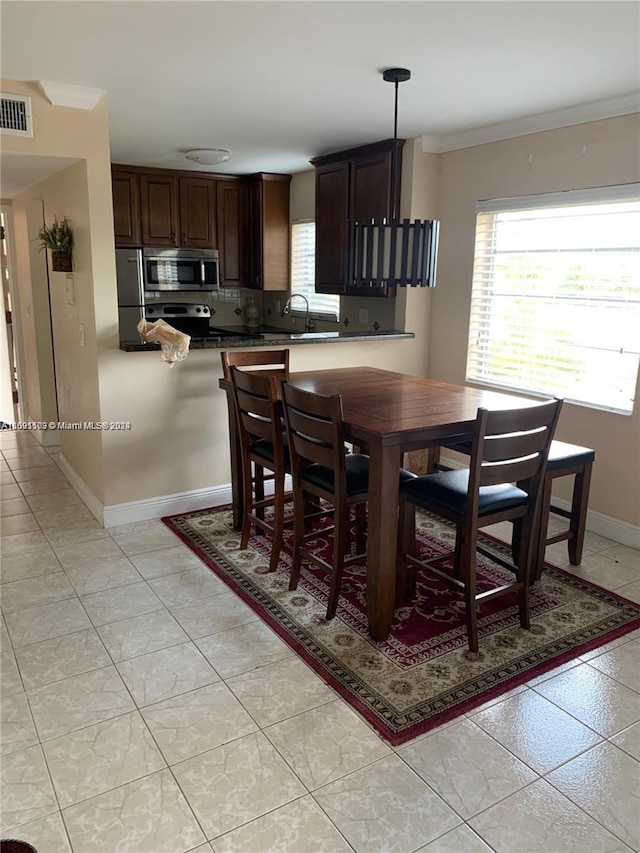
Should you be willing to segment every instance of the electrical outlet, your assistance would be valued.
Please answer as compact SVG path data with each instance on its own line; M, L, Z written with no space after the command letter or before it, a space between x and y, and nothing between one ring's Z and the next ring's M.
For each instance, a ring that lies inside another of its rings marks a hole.
M81 347L85 347L85 329L84 327L81 323L79 326L79 343Z
M362 308L360 308L358 314L359 323L364 324L368 322L368 309Z

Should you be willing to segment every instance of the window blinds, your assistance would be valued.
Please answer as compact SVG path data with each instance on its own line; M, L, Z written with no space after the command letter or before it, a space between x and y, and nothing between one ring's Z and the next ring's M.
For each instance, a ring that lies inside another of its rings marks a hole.
M339 320L340 297L335 295L315 293L315 221L300 221L293 224L292 233L291 292L303 294L309 301L310 311L314 316L334 320ZM292 314L303 316L305 312L300 310L300 304L297 299L292 308Z
M571 401L625 413L632 412L637 378L640 346L640 184L611 188L478 203L467 369L467 379L512 390L559 396Z

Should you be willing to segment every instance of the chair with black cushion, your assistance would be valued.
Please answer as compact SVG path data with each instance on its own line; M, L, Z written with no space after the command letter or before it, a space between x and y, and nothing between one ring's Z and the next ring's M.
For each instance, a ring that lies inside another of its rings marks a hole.
M529 628L529 587L537 553L536 548L547 458L562 404L561 399L521 409L498 411L478 410L473 433L469 468L428 474L400 484L400 505L398 579L400 589L410 596L415 593L415 569L420 568L448 581L464 592L469 650L478 652L477 608L479 604L516 591L522 628ZM455 551L433 558L420 560L416 555L415 528L415 506L447 519L456 526ZM517 543L514 564L484 548L478 541L478 529L506 520L514 522L514 538ZM496 588L477 592L476 571L476 551L515 572L515 579ZM450 560L454 563L452 571L446 571L442 566Z
M546 547L557 542L567 540L569 560L573 566L581 563L586 524L592 467L595 460L595 450L554 440L551 445L548 458L542 502L538 560L536 578L540 578L543 568ZM574 475L573 488L570 511L552 503L552 493L553 483L556 478ZM548 534L549 513L553 513L569 520L569 525L563 530Z
M235 365L239 369L266 375L285 377L289 375L289 349L258 351L233 350L220 352L224 379L231 382L231 367ZM228 405L232 483L236 483L236 478L242 478L242 464L240 447L237 431L237 418L232 392L227 392ZM274 475L265 474L264 468L256 463L253 467L251 483L256 500L263 501L265 496L265 482L272 480ZM237 493L243 490L234 489L234 527L240 530L245 516L244 500L238 500L236 504ZM258 509L258 515L264 519L264 509ZM252 492L246 493L247 500Z
M340 395L325 396L306 391L284 382L282 388L291 462L295 521L294 555L289 590L297 589L303 558L330 572L331 582L326 617L328 621L336 615L344 566L361 559L366 550L366 503L368 499L369 475L369 457L359 453L345 453L342 399ZM310 505L311 496L326 502L333 507L333 549L331 565L306 547L307 540L318 535L316 530L309 530L307 522L325 514L316 512ZM356 506L356 555L349 555L350 507ZM401 480L413 477L408 472L400 470Z
M540 520L539 545L536 579L540 577L543 569L546 546L562 541L567 540L569 561L573 565L580 565L582 557L588 507L590 483L595 454L593 449L553 440L549 452ZM554 479L567 476L574 476L571 506L569 510L552 503L552 491ZM440 447L429 448L428 472L451 470L440 463ZM568 527L550 534L548 528L550 512L569 520ZM471 442L447 443L442 446L468 456L471 451Z
M244 510L240 547L241 551L247 548L252 526L272 534L272 545L269 571L276 571L282 547L285 509L285 475L290 472L289 454L283 429L282 408L275 377L241 371L237 366L231 366L230 375L240 443L244 494L248 496ZM264 494L252 489L252 465L262 472L267 469L273 472L274 495L265 498ZM266 520L263 510L268 507L273 507L273 524Z

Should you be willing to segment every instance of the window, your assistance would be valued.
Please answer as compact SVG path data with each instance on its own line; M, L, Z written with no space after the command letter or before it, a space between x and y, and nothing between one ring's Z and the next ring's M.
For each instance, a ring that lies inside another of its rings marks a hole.
M292 255L291 288L292 295L299 292L309 300L310 312L316 318L334 321L339 320L340 302L340 297L336 295L322 294L315 293L315 221L298 221L292 225ZM291 305L293 315L304 316L305 312L302 301L297 300Z
M640 184L477 203L476 239L466 379L511 390L564 397L568 401L625 413L632 412L638 369L640 342Z

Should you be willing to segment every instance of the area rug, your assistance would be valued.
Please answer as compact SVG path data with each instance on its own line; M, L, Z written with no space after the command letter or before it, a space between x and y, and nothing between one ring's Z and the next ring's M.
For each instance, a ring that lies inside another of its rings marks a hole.
M602 644L640 627L640 606L549 565L531 592L532 630L520 628L515 597L486 603L479 610L480 652L469 653L461 594L439 579L418 577L417 594L411 605L397 609L388 640L376 643L368 636L366 614L366 562L345 569L337 616L328 623L325 618L328 584L324 570L305 564L297 591L288 591L291 558L288 550L283 551L277 572L269 573L269 539L262 535L252 536L247 550L239 551L239 534L233 530L230 508L211 508L162 519L227 585L242 597L269 626L392 745L398 745ZM417 518L419 549L429 557L452 549L453 529L435 517L420 513ZM500 583L509 573L484 557L479 564L479 588ZM332 539L321 531L310 547L327 551ZM505 552L507 547L487 538L484 544ZM290 546L292 533L287 530L285 544Z

